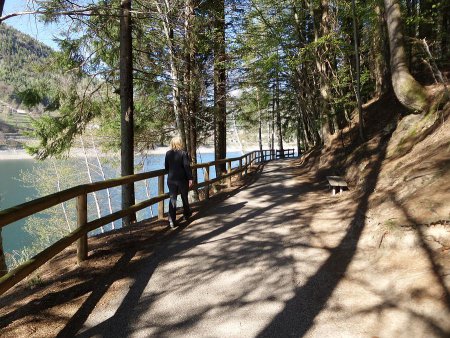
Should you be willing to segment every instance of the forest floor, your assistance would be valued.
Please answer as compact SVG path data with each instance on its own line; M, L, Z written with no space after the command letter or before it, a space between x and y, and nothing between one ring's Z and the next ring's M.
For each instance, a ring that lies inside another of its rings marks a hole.
M352 147L352 128L330 140L330 147L312 152L299 159L269 162L256 168L247 178L212 198L208 204L198 206L191 221L171 231L163 221L144 221L135 226L90 239L89 260L77 268L74 247L68 248L33 275L0 298L0 336L5 337L95 336L110 337L124 336L147 337L151 336L266 337L289 336L322 337L448 337L450 332L450 127L447 112L436 117L409 115L403 117L396 102L374 102L365 106L366 115L384 109L392 111L389 121L381 121L378 130L374 121L366 143ZM331 195L324 178L330 173L347 177L350 190L336 196ZM381 118L368 115L366 123Z

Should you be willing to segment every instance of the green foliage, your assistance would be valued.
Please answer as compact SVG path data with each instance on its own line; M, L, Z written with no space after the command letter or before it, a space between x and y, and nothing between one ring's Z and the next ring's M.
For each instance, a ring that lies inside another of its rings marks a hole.
M47 58L51 56L52 50L48 47L40 43L28 36L2 23L0 27L0 85L3 85L6 90L1 93L1 97L9 102L15 100L20 104L22 97L17 94L22 89L26 88L32 83L38 82L41 76L37 71L37 68L44 63ZM29 95L24 98L29 98Z

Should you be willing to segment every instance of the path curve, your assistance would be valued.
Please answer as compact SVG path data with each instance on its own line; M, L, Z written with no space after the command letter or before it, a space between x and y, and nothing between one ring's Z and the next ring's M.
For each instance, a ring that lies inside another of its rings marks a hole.
M351 199L349 193L333 198L322 181L317 179L314 173L297 166L294 160L272 161L264 166L258 179L246 188L198 215L187 228L175 230L174 236L157 247L154 252L145 253L138 266L127 271L120 288L114 288L114 294L99 302L78 333L78 337L307 337L443 337L450 333L449 306L442 299L442 287L430 271L425 255L420 250L405 252L397 251L394 259L389 251L366 246L364 221L356 210L362 206ZM402 254L416 256L414 268L401 266ZM411 288L418 292L415 300L411 295ZM397 283L400 272L403 281Z

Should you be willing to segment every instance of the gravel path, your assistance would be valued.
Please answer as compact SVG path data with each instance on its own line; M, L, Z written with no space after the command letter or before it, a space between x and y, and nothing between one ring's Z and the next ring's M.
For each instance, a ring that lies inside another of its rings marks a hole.
M364 217L367 201L354 202L349 192L332 198L324 182L316 180L315 173L296 166L293 160L266 163L258 180L228 199L197 215L187 228L174 230L175 234L170 239L159 244L153 252L142 252L138 266L131 267L122 280L115 282L85 321L78 337L363 337L450 337L450 309L448 288L436 275L425 251L421 248L409 249L378 248L374 243L378 242Z

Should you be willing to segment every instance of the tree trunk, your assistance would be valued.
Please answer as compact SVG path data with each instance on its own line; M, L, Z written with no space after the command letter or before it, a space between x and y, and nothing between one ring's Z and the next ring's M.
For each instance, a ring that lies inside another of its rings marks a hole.
M271 129L271 137L270 144L271 144L270 148L273 152L274 151L275 145L275 100L276 102L275 85L273 88L272 102L272 106L271 123L270 121Z
M301 153L301 145L302 143L305 144L302 141L302 137L301 122L300 116L299 116L296 121L296 133L297 149L297 153L299 157Z
M134 112L133 99L133 71L132 48L132 33L131 10L131 0L121 0L120 31L120 91L121 113L121 175L124 176L132 175L134 171L134 121L133 116ZM122 209L127 209L135 203L134 183L122 185ZM123 218L123 226L128 225L136 220L136 216L134 213Z
M362 111L361 93L360 88L360 64L359 47L358 40L356 15L355 0L352 0L352 10L353 28L354 44L355 60L356 82L356 89L357 103L359 119L359 131L360 139L364 141L364 121Z
M410 73L407 64L402 27L400 7L398 0L384 0L389 38L390 52L390 63L392 78L392 83L394 91L398 99L404 106L413 111L421 113L427 111L429 104L427 94L425 88L414 79Z
M391 89L390 82L390 74L388 65L389 55L389 49L386 31L386 20L385 20L383 7L381 4L383 0L378 0L375 6L376 20L374 30L374 34L372 46L373 49L374 61L373 69L375 81L375 96L379 97L386 93Z
M322 138L322 142L326 144L330 135L334 133L335 126L337 125L335 115L331 113L331 108L330 103L332 98L330 84L329 70L325 59L322 59L317 56L315 62L320 85L320 114ZM319 42L319 37L324 37L330 34L329 0L320 0L320 12L310 11L316 17L314 20L314 32L315 42ZM323 55L322 58L326 58L327 50L327 46L322 46L318 54ZM310 6L314 6L313 2L311 2ZM320 27L317 23L320 22ZM320 21L318 19L320 15Z
M278 146L280 153L280 157L284 159L284 150L283 146L282 127L281 117L280 106L280 91L279 78L279 74L277 70L276 77L276 99L275 104L276 102L276 109L275 107L276 113L276 119L278 142Z
M214 24L215 32L214 61L214 101L215 131L214 135L215 139L215 160L226 158L226 62L225 39L225 8L224 1L222 0L217 2ZM218 174L226 173L226 165L224 164L215 167Z
M171 9L166 6L170 5L166 1L165 5L160 5L159 0L155 3L158 13L160 14L166 39L168 46L170 65L170 73L172 84L172 101L176 122L176 126L180 134L184 148L187 149L187 140L185 124L182 111L183 109L181 101L181 82L179 73L176 62L176 53L174 45L173 28L172 30L168 14ZM164 11L162 8L164 6Z
M417 0L406 0L406 4L407 16L409 18L416 18L417 16ZM418 36L418 29L417 20L411 20L411 21L408 26L405 27L407 36L417 38ZM407 57L408 67L411 67L413 58L412 45L411 43L410 43L406 45L406 53Z
M2 16L4 4L5 2L5 0L0 0L0 17Z
M199 76L198 66L195 59L196 47L194 27L195 12L194 11L194 0L186 0L185 5L185 54L186 72L184 89L185 91L186 108L188 125L188 141L189 145L188 150L192 165L197 164L197 128L196 117L198 112L199 88L198 80ZM193 190L192 197L194 201L199 201L198 190ZM194 184L198 183L197 169L192 171Z
M263 153L262 131L262 113L260 105L259 90L260 89L256 89L256 95L258 114L259 125L258 130L258 141L259 145L260 153L262 157L262 161L265 161L265 157Z

